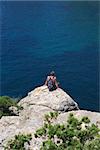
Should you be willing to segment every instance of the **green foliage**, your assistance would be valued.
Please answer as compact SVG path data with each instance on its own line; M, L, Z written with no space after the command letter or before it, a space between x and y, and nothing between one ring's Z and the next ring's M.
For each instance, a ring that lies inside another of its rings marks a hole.
M13 99L8 96L0 96L0 108L4 108L2 107L8 108L8 106L16 105L16 102L13 100L15 99Z
M0 119L2 116L6 116L13 115L12 111L8 109L10 108L9 107L13 106L17 107L18 110L22 109L22 107L17 105L17 103L14 99L7 96L0 96Z
M54 119L56 119L58 115L58 113L53 112L49 112L51 113L45 115L44 122L44 126L36 131L35 136L36 138L45 137L46 141L43 142L41 146L41 150L99 150L100 148L100 134L99 136L100 129L94 124L90 124L90 121L88 117L84 117L80 120L76 119L72 113L69 116L67 122L67 124L53 124ZM83 125L84 123L84 127L83 129Z
M44 117L45 119L44 118L45 122L49 122L48 123L52 121L52 119L56 119L58 116L58 112L51 112L47 114L46 113Z
M16 102L11 98L7 96L0 96L0 119L4 114L4 116L9 115L11 115L11 113L9 109L10 106L16 106Z
M44 127L39 129L38 129L35 134L35 137L39 137L43 135L45 135L46 131Z
M56 126L52 126L51 121L52 123L52 119L56 119L58 115L58 112L50 112L50 113L45 115L44 122L45 120L44 125L44 126L36 131L36 133L34 134L36 138L44 135L45 137L48 131L49 138L53 137L55 135L55 131L57 126L55 127ZM47 129L48 129L48 130L47 131Z
M13 139L9 141L8 140L7 146L3 149L8 150L25 150L24 144L26 143L30 144L30 140L32 139L32 135L30 134L26 135L20 134L19 135L15 135L14 139Z
M98 138L93 140L86 144L85 143L84 150L100 150L100 137Z
M48 140L44 142L43 143L43 148L42 146L40 150L56 150L57 148L57 147L53 141L52 140Z
M90 121L88 117L83 117L82 120L82 122L86 123L90 123Z

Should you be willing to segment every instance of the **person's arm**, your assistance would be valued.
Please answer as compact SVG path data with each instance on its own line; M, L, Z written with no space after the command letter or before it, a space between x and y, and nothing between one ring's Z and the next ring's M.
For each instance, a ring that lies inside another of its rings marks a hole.
M55 79L55 84L57 88L59 88L56 77Z
M48 80L48 76L45 82L45 85L47 85Z

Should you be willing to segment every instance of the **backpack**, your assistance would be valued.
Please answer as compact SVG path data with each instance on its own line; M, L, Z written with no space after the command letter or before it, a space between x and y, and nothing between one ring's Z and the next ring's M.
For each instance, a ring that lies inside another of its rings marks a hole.
M52 79L50 78L48 81L47 85L49 90L49 91L53 90L54 86L54 83Z

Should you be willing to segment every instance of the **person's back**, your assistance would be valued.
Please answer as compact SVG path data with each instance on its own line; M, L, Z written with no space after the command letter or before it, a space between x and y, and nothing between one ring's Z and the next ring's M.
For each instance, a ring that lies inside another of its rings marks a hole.
M49 76L48 76L46 80L45 85L47 85L50 92L51 91L56 90L58 88L58 84L56 78L55 73L56 72L52 71Z

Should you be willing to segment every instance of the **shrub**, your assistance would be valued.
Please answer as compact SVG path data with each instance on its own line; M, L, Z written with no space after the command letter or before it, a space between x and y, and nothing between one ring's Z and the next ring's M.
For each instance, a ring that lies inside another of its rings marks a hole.
M10 96L0 96L0 119L2 116L6 116L13 115L13 113L10 109L9 111L9 107L14 106L18 108L16 109L22 109L22 107L17 105L17 103L14 99L9 97Z
M19 135L15 135L14 139L13 139L9 141L8 142L6 147L3 148L6 150L25 150L25 143L30 144L30 140L32 139L32 135L30 134L26 135L20 134Z
M70 114L67 121L67 124L53 124L53 120L58 117L58 113L53 112L49 112L51 113L45 115L44 122L44 123L43 127L37 130L35 134L35 136L36 138L45 137L46 140L42 143L41 148L41 150L99 150L100 148L100 137L99 133L100 129L94 124L90 124L90 121L88 117L83 117L80 121L76 118L75 118L73 114ZM85 125L84 129L82 128L82 124L86 124Z

